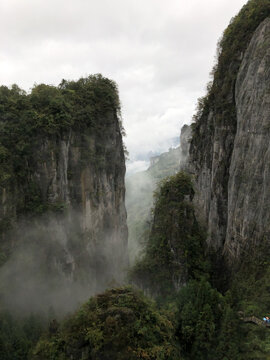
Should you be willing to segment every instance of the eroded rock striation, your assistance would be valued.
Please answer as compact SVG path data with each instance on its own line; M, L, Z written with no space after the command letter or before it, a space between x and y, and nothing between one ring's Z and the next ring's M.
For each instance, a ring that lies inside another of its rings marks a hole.
M65 123L55 130L59 123L59 109L54 110L54 100L47 104L46 110L30 95L18 95L19 101L32 101L31 107L41 114L46 113L37 131L29 130L28 138L22 137L28 151L20 152L3 138L2 145L9 157L5 160L8 165L6 173L1 179L0 198L1 236L2 266L0 270L0 279L4 284L9 301L21 306L23 302L32 309L45 305L69 307L69 298L71 303L84 299L88 296L104 289L113 281L122 282L124 271L128 265L126 212L124 203L125 195L125 162L120 122L118 116L117 93L112 81L96 76L74 82L66 83L57 89L58 95L68 108L65 114ZM7 129L8 105L1 113L1 127ZM42 99L44 91L53 91L48 87L42 85L36 88L38 100ZM54 111L49 124L44 131L43 126L49 115L45 112ZM11 122L11 130L17 126L24 126L21 119ZM2 89L2 102L8 101L3 94L6 89ZM22 120L25 112L21 111L19 116Z
M262 241L264 237L269 239L270 231L270 189L269 185L270 175L270 144L269 140L270 122L270 18L267 18L258 28L254 34L241 64L236 83L235 96L237 115L237 128L229 170L228 193L228 217L225 244L224 250L234 256L238 256L242 248L249 246L249 242L256 243Z
M236 19L225 32L224 38L221 42L221 50L212 88L202 103L196 122L193 126L193 133L190 150L189 167L195 178L196 192L195 200L198 215L206 224L208 228L208 245L224 256L231 263L237 262L245 252L269 239L270 223L269 219L270 189L268 185L270 178L270 145L269 140L270 116L270 17L270 8L268 3L259 2L261 7L257 17L246 18L255 3L251 1L243 9ZM234 48L234 52L229 58L230 48ZM241 33L243 25L247 28L245 33ZM241 42L235 39L242 37Z

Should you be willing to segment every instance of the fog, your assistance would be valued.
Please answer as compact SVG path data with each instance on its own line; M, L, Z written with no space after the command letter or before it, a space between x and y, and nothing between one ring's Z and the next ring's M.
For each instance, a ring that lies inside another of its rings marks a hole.
M128 216L127 220L129 231L129 253L131 265L135 262L137 257L141 255L150 230L154 203L154 193L157 189L161 180L168 176L173 175L180 170L180 163L182 168L187 160L187 156L183 152L181 143L179 147L170 150L156 157L152 157L150 167L145 171L143 171L127 176L126 183L126 204ZM184 143L183 138L182 141Z
M149 229L151 218L151 209L153 205L153 193L157 185L155 180L149 171L142 171L130 176L126 180L126 197L127 219L128 227L129 231L128 244L129 256L131 265L133 264L143 249L143 245Z
M98 241L94 234L83 233L80 226L81 214L72 211L68 215L48 214L30 221L26 219L19 221L14 229L6 233L6 240L14 244L11 255L6 263L0 269L0 297L2 305L13 312L26 315L34 312L47 313L51 308L60 317L73 310L80 304L96 293L103 291L108 287L115 286L123 279L125 270L121 264L116 264L114 260L118 247L109 239L114 238L113 234L103 233L103 241Z

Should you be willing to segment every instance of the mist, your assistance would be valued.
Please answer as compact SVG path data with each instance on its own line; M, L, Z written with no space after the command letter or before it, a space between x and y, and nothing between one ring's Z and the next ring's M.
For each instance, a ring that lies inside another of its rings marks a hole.
M104 231L98 240L93 234L82 232L80 225L83 220L79 212L71 211L67 214L47 214L31 220L27 219L18 221L15 228L6 233L6 239L14 244L10 257L0 269L0 287L2 291L0 295L1 302L6 309L19 314L41 313L45 314L52 310L60 317L75 309L91 296L123 281L125 269L113 260L111 254L121 250L113 243L114 234Z
M139 256L142 249L146 233L149 229L149 225L151 220L151 209L153 205L153 193L156 186L156 182L149 171L142 171L129 176L126 180L126 197L127 219L129 233L128 242L128 247L130 263L133 264L136 258Z
M175 174L180 170L185 170L188 166L188 161L190 142L192 134L190 126L185 125L181 128L180 141L180 147L172 148L158 156L153 156L150 160L150 165L147 170L128 175L126 178L126 196L127 220L129 232L128 245L129 255L131 264L135 263L137 258L141 256L151 227L152 217L154 202L154 194L162 180L167 177Z
M128 215L127 220L129 232L129 255L131 264L133 264L142 252L150 230L152 219L152 211L154 204L154 194L161 180L178 172L183 165L186 161L187 157L182 151L182 146L172 149L172 148L167 152L163 153L150 159L150 165L148 169L131 175L126 178L126 206Z
M11 249L6 262L0 268L0 301L7 310L18 313L45 313L53 309L59 318L75 309L90 297L103 291L107 288L125 283L128 266L128 261L124 261L126 254L125 245L118 241L119 229L114 228L117 222L110 209L102 208L102 215L97 224L91 223L91 228L85 223L86 219L81 210L67 207L58 211L49 211L45 214L33 217L25 217L16 221L13 228L5 233L5 241ZM128 250L131 266L136 260L140 256L151 227L154 199L153 195L160 181L164 178L174 174L179 170L187 156L188 141L182 135L181 140L181 146L152 158L149 169L131 175L126 178L126 198L127 220L129 231ZM185 126L185 136L190 133Z

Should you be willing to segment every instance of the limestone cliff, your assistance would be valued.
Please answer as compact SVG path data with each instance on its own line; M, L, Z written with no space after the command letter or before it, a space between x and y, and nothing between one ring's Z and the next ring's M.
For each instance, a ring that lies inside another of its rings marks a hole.
M225 251L234 255L239 255L240 250L265 238L269 239L270 229L270 190L269 186L270 176L270 145L269 141L270 119L270 18L267 18L258 28L254 34L241 64L236 82L235 97L237 113L237 128L229 171L228 192L228 218L225 245Z
M33 296L42 297L47 304L56 306L72 294L74 302L103 289L113 281L121 281L128 263L126 213L124 202L125 194L124 178L125 174L125 163L120 123L117 112L117 104L109 98L116 90L112 87L113 83L99 76L65 84L58 91L65 102L67 95L81 94L74 100L69 100L69 108L65 116L70 115L71 122L54 131L51 126L41 131L42 123L37 132L30 132L29 138L22 138L27 143L28 151L20 155L17 148L13 149L3 136L1 145L10 156L5 161L10 170L2 180L0 191L1 204L0 213L2 229L1 236L1 250L3 266L0 270L0 279L5 289L21 298L12 300L15 304L24 302L35 308L32 300ZM8 109L2 111L1 126L5 129ZM59 125L56 111L50 121L55 121L54 126ZM86 119L78 118L84 111ZM28 287L28 293L22 290L24 286ZM91 105L91 109L87 116L87 108ZM24 99L33 96L24 94ZM40 106L35 111L43 112ZM19 115L22 119L24 115L22 110ZM11 129L17 125L14 120ZM38 99L42 96L39 89ZM105 101L111 101L106 107ZM85 102L80 103L82 96ZM54 108L51 102L48 107Z
M240 258L244 251L254 247L269 237L270 226L269 221L269 208L270 192L268 184L270 179L269 155L270 147L268 139L269 135L269 108L270 28L270 2L261 0L256 2L251 0L241 11L225 32L220 44L218 63L214 71L214 80L206 97L201 100L196 120L193 126L193 134L191 143L189 163L191 171L195 175L196 191L195 201L198 209L198 214L208 227L208 244L219 252L226 255L227 260L231 263Z

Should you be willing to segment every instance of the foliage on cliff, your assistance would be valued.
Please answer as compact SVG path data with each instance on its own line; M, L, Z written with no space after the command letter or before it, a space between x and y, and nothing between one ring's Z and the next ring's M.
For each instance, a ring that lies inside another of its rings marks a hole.
M217 125L229 126L236 131L236 115L234 95L235 85L237 75L244 53L248 46L254 32L261 22L270 15L270 4L269 0L250 0L241 10L238 15L231 19L230 24L224 32L223 36L218 45L217 54L217 63L212 71L213 81L208 84L206 96L199 99L197 107L197 112L194 117L193 130L193 134L191 150L196 153L196 157L202 160L206 152L205 148L210 145L211 141L209 139L213 134ZM207 129L204 129L205 136L202 136L202 126L207 123ZM210 112L214 113L214 116L209 118ZM208 162L212 160L209 157Z
M204 260L205 242L205 233L203 229L196 220L192 203L191 202L194 192L190 176L180 171L178 174L165 179L161 182L159 190L155 193L155 203L153 224L148 238L147 238L143 256L135 265L131 272L131 277L135 283L151 290L155 295L165 297L173 293L189 279L194 278L198 278L203 271L207 268L207 261Z
M46 360L57 359L90 359L94 360L103 359L113 360L128 359L167 360L179 359L179 352L177 349L174 336L174 328L170 320L159 312L152 302L143 297L142 294L129 288L107 290L106 292L91 299L84 305L73 315L63 323L59 329L54 333L49 334L41 339L34 350L32 359Z
M205 249L205 232L196 220L192 203L194 191L192 185L191 178L186 174L182 172L164 180L156 194L154 216L151 232L146 239L145 251L142 259L137 262L131 272L131 277L133 281L155 297L160 305L174 309L176 322L175 332L178 338L182 358L188 360L203 360L214 359L218 360L239 359L268 359L270 339L270 333L267 329L244 323L239 315L241 311L247 316L254 315L261 317L267 315L270 307L269 292L269 251L261 250L256 259L247 259L246 265L240 270L225 293L222 288L216 289L217 279L223 274L214 272L216 263L211 263L211 258Z
M69 205L62 194L65 189L60 189L57 194L50 190L57 188L51 183L59 181L62 176L69 181L79 177L78 168L82 174L85 167L89 165L97 172L101 170L117 172L117 166L121 167L118 173L123 175L124 163L121 144L118 151L114 153L106 148L106 142L112 131L121 140L119 132L123 130L120 115L120 105L117 86L114 82L98 74L74 81L62 81L59 86L40 84L33 87L31 92L27 93L14 84L11 88L0 86L0 189L2 205L0 212L0 266L10 257L11 251L25 238L7 231L15 229L20 219L24 222L30 222L30 228L37 217L48 212L55 217L64 212ZM74 142L76 159L70 151L68 145L70 141ZM122 160L115 164L114 157L119 155ZM72 191L71 197L75 198L76 191ZM54 180L52 170L56 172ZM71 160L64 163L67 157ZM96 197L100 192L96 191Z
M26 317L12 314L6 311L1 310L0 317L0 356L1 360L27 360L29 352L37 342L42 333L46 328L44 319L39 315L34 315L32 314Z
M106 116L110 111L116 115L120 113L120 106L117 86L113 81L103 77L99 74L80 79L76 81L62 81L58 87L43 84L35 85L29 95L15 84L9 89L5 86L0 86L0 186L4 187L17 182L24 183L32 171L31 166L33 156L42 139L59 136L67 133L71 129L82 132L86 129L100 135L106 126ZM36 203L40 203L40 193L33 182L24 187L28 192L29 199L21 211L25 212L36 207Z

